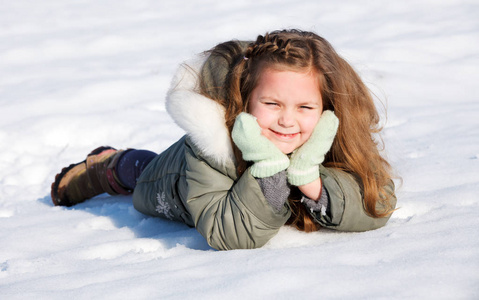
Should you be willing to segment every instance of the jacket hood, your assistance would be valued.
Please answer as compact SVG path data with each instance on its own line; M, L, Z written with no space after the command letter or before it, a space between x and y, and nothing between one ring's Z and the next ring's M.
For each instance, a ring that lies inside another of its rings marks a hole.
M235 159L229 133L225 121L225 110L220 104L213 100L200 94L198 87L200 70L208 56L203 54L195 58L180 65L174 76L169 90L166 97L166 109L177 125L183 129L198 149L207 157L211 158L220 165L224 165L234 163Z

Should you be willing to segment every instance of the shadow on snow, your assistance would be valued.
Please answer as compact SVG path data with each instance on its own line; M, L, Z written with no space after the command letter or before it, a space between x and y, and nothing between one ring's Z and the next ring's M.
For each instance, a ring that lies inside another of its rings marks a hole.
M184 224L179 222L164 219L145 215L135 210L133 206L131 196L112 196L103 194L71 207L63 207L64 210L75 211L84 211L98 216L110 218L116 228L128 228L139 238L152 238L160 240L168 249L176 247L179 244L194 250L212 250L203 237L198 232L195 228L191 228ZM50 195L36 200L46 205L54 207Z

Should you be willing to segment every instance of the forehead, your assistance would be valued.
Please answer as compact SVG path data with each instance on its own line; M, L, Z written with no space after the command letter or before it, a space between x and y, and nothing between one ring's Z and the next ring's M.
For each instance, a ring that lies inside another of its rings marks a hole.
M307 71L297 71L272 68L264 68L258 79L257 85L253 92L256 96L277 98L277 100L284 100L283 98L291 100L306 101L321 101L319 76L315 72Z

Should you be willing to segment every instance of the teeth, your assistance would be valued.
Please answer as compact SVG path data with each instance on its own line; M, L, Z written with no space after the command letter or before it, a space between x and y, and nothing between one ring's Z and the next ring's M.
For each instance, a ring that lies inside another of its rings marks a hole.
M290 137L296 135L295 133L291 134L287 134L277 133L280 135L286 137Z
M282 133L272 130L271 131L278 136L288 138L290 138L295 136L299 133L294 133L286 134Z

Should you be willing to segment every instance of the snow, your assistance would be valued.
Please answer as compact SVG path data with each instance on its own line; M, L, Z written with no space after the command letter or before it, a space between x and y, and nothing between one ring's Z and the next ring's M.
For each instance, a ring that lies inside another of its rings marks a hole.
M479 2L471 0L340 1L310 0L298 1L177 1L126 0L38 1L2 1L0 12L0 292L2 299L225 299L317 299L479 299L479 97L476 89L479 76ZM131 197L102 195L72 208L53 207L49 195L51 182L63 166L82 160L90 150L100 145L149 149L160 152L183 134L166 113L163 100L176 66L193 55L229 38L250 39L269 30L295 27L315 31L329 40L358 71L387 109L387 120L384 131L385 153L398 174L398 209L384 228L364 233L349 233L324 230L309 235L285 226L263 249L219 252L211 249L197 231L175 222L144 216L132 208Z

